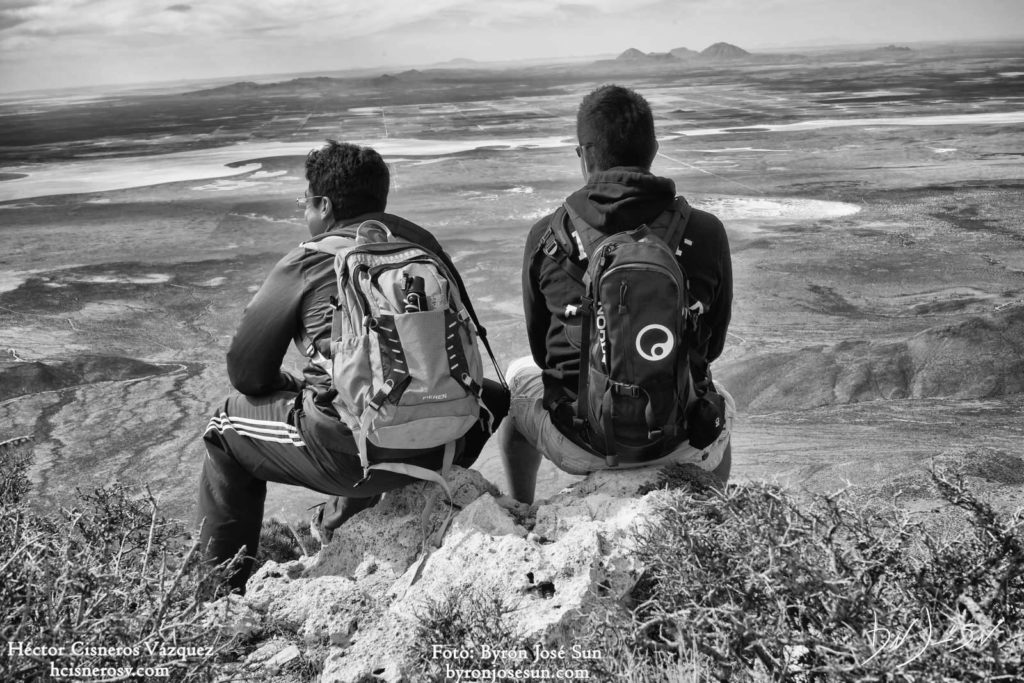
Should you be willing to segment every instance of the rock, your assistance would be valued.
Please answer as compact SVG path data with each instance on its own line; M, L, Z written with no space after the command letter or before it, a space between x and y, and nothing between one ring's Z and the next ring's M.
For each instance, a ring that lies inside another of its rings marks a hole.
M373 612L374 600L367 594L366 587L349 578L338 576L308 578L304 577L290 578L283 575L261 572L253 576L247 585L246 602L255 609L271 617L275 627L296 633L300 637L309 641L325 643L329 641L332 633L337 633L342 625L347 625L365 612Z
M504 508L494 497L487 495L479 498L472 503L459 514L453 524L453 530L464 526L492 536L513 535L524 537L528 534L526 529L515 522L508 509Z
M264 643L258 648L247 656L244 663L249 667L261 667L268 665L273 661L283 652L293 647L288 641L282 638L275 638Z
M416 643L417 616L424 613L430 600L485 587L502 604L514 605L514 628L531 640L570 645L575 628L599 596L623 597L631 590L642 570L631 556L631 531L659 494L639 499L631 497L657 479L657 472L650 469L592 474L574 488L537 505L537 525L543 532L526 537L513 521L511 513L486 494L457 515L441 547L412 565L391 589L392 602L380 621L342 656L328 657L322 681L358 681L361 676L381 670L415 673L415 650L431 644Z
M371 564L374 572L383 572L393 579L401 576L421 552L423 544L448 518L448 506L443 500L444 494L436 485L423 482L387 493L379 505L357 514L336 532L331 543L321 551L318 563L312 575L337 575L354 576L360 568L364 573ZM455 505L463 509L485 492L498 496L498 490L476 471L454 468L449 476ZM383 517L390 521L382 526L379 520Z
M299 649L296 645L292 644L283 649L271 658L265 663L264 668L273 671L279 669L289 662L302 655Z
M229 635L235 635L247 638L260 631L263 625L263 616L242 596L232 594L206 604L203 608L204 615L200 618L200 623L204 629L216 630Z
M422 618L451 596L484 595L489 604L507 606L508 627L528 642L570 648L576 631L596 612L627 598L643 570L632 553L634 533L643 527L664 492L654 489L663 478L654 468L595 473L528 511L499 497L497 489L476 472L456 468L450 476L454 493L454 510L442 499L426 505L439 492L433 484L418 483L386 495L379 505L359 513L340 529L316 559L282 565L266 564L250 580L244 602L250 609L264 613L267 633L295 633L309 646L329 648L320 679L325 683L410 680L420 673L418 659L433 644L417 641ZM299 655L297 647L273 646L262 652L267 666ZM446 531L438 548L428 542L439 530ZM493 643L513 647L519 643Z

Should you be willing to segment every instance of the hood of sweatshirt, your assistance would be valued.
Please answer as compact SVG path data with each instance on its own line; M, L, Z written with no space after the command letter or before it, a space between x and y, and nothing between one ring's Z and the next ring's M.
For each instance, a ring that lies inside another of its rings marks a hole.
M649 224L662 213L670 208L675 198L675 185L673 180L656 176L639 168L620 167L592 173L584 187L569 196L566 201L588 225L604 233L612 233L633 229L645 223Z

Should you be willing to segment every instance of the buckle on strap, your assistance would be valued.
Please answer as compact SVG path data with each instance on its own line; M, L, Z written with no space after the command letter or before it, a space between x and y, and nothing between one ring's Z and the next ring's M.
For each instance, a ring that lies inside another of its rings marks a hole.
M461 382L465 388L471 392L476 398L480 399L481 390L481 386L475 382L475 381L467 372L463 372L460 378Z
M560 249L556 239L552 236L542 246L542 251L549 257L555 258Z
M371 473L369 466L363 467L363 477L358 481L353 484L353 488L357 488L368 481L370 477Z
M634 398L639 398L643 390L640 386L618 382L610 381L611 388L615 394L628 396Z
M393 380L389 378L384 383L380 390L376 393L369 403L372 408L379 411L383 403L390 395L395 388L395 384Z

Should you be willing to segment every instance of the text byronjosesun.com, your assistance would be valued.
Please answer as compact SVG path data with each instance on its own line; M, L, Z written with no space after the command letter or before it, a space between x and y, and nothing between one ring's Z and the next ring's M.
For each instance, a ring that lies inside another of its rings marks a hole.
M463 681L517 680L588 680L591 672L581 665L585 660L600 660L603 656L600 650L582 648L578 646L549 648L538 644L530 650L519 648L506 649L494 647L484 644L475 649L434 644L432 648L431 658L444 665L444 680ZM475 660L482 664L475 668L466 668L462 663L468 660Z

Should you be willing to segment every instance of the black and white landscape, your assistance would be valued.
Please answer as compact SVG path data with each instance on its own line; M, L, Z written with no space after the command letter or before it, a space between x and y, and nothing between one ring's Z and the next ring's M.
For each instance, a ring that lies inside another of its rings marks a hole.
M574 150L574 111L582 95L605 81L629 85L646 96L655 111L661 150L653 171L675 178L680 194L723 219L732 244L737 294L729 343L715 375L732 389L742 410L734 440L735 479L776 479L790 486L829 491L849 483L897 491L901 481L946 451L983 452L996 462L1024 454L1024 45L994 44L760 54L743 50L628 52L616 59L569 65L491 68L461 63L433 69L283 78L221 84L13 95L0 100L0 438L31 435L35 438L34 493L40 504L63 502L71 491L117 481L150 488L176 516L189 517L203 449L199 438L212 407L229 392L223 355L242 309L273 263L307 234L292 200L304 191L302 158L327 137L375 146L392 166L391 209L435 231L463 272L503 364L528 352L518 289L525 232L581 183ZM319 496L273 488L267 511L294 517ZM504 483L492 450L477 465L493 482ZM550 472L541 491L555 491L566 479Z

